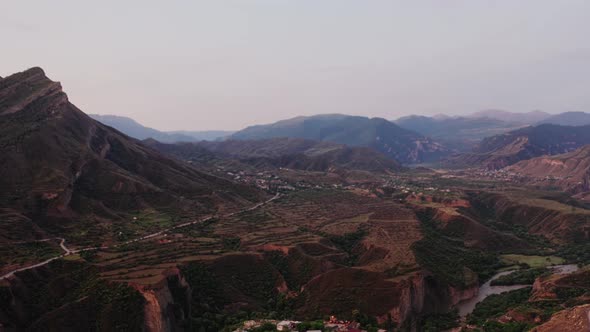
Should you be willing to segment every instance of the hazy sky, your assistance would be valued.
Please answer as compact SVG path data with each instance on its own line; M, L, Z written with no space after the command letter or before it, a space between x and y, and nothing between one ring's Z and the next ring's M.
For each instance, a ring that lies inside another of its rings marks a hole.
M434 0L430 1L322 0L98 1L44 1L0 1L0 77L34 66L41 66L52 80L61 81L72 102L86 112L129 116L146 125L160 129L238 129L247 125L270 122L294 116L322 113L342 113L384 117L390 119L409 114L464 113L490 108L524 111L540 109L552 112L575 110L590 111L590 0L477 1Z

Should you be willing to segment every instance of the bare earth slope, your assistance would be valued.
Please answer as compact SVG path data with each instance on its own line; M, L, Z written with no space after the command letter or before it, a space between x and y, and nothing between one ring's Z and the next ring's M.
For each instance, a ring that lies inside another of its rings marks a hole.
M582 146L590 143L590 126L579 126L575 127L546 124L537 126L524 128L507 133L486 138L471 152L460 155L451 159L450 164L464 167L480 166L489 169L499 169L516 163L520 161L529 159L545 155L553 155L570 152Z
M507 168L507 170L531 178L532 181L548 185L556 185L564 189L575 193L586 192L590 190L590 144L571 152L554 156L543 156L520 162Z
M166 157L117 131L90 118L69 102L59 83L50 81L40 68L33 68L0 80L0 188L0 203L3 213L17 215L32 221L45 232L55 234L72 233L85 222L86 232L94 232L98 239L107 240L112 237L114 228L110 221L115 220L123 221L127 212L151 209L161 211L174 209L179 214L185 211L195 214L204 214L220 208L235 208L260 199L261 195L256 191L210 175ZM12 217L13 223L1 225L22 238L17 229L22 226L17 217Z

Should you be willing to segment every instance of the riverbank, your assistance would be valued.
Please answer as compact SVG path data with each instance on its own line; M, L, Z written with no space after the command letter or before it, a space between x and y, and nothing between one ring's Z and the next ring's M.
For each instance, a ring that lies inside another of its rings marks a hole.
M511 270L509 271L503 271L498 273L480 286L478 294L470 299L460 302L456 307L461 318L465 317L473 311L477 305L491 295L495 294L499 294L532 286L532 284L514 285L505 286L505 285L492 286L492 282L500 277L508 275L519 270ZM568 274L575 272L579 269L577 265L573 264L560 265L548 266L547 268L552 270L552 274L557 274L561 275Z

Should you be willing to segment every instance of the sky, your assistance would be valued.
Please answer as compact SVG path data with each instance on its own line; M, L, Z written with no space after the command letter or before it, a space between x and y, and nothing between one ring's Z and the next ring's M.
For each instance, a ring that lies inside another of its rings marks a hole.
M502 109L519 112L539 109L554 113L566 111L590 111L590 0L555 0L463 0L382 1L378 0L306 0L114 1L110 0L92 1L67 0L43 1L0 1L0 77L40 65L52 80L60 81L72 102L87 113L112 114L131 117L145 125L163 130L236 130L249 125L272 122L301 115L340 113L393 119L410 114L434 115L440 113L460 115L486 109Z

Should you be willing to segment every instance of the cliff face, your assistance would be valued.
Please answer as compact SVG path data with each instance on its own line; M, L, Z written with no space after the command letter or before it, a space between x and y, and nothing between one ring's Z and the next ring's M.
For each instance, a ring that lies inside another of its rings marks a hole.
M52 102L46 105L53 110L57 109L68 102L67 96L63 92L60 83L51 81L46 77L42 69L36 67L0 80L0 115L4 115L14 113L23 110L41 100Z
M220 305L224 312L231 313L244 308L256 309L264 305L273 298L257 299L252 290L243 288L245 281L234 283L225 281L231 272L234 280L245 278L257 285L266 284L270 291L285 295L293 300L296 317L316 317L320 315L335 314L341 317L348 317L354 309L368 315L377 317L380 322L386 322L389 317L400 324L410 324L418 316L435 312L444 312L461 301L476 295L478 290L478 284L464 289L454 288L438 281L427 272L419 272L399 277L392 278L381 272L369 271L361 268L345 267L338 268L332 264L319 262L309 271L316 274L308 281L301 275L298 279L277 273L272 279L265 281L261 271L271 267L263 259L272 259L257 255L251 256L240 255L241 257L206 263L207 268L220 287L218 291L224 302L207 302L212 305ZM144 330L149 331L178 331L186 327L189 317L199 314L199 309L191 309L195 304L197 294L201 294L203 285L185 275L184 269L171 269L161 283L147 287L136 287L142 294L145 299L145 317ZM256 265L263 268L255 268L261 272L248 278L249 260L257 261ZM291 284L297 282L304 282L301 291L288 287L285 279ZM301 255L296 249L293 255ZM328 272L321 272L328 267Z
M456 288L441 283L427 273L419 273L401 283L402 289L399 304L388 311L394 320L401 324L405 323L411 325L416 317L425 314L446 312L460 302L471 298L478 295L479 285L475 284L464 289ZM388 314L379 316L379 322L386 322Z
M186 280L177 268L173 268L166 272L165 278L156 284L149 286L135 286L145 299L144 314L144 331L149 332L166 332L182 330L178 322L185 319L190 309L190 301L189 301L191 289Z

